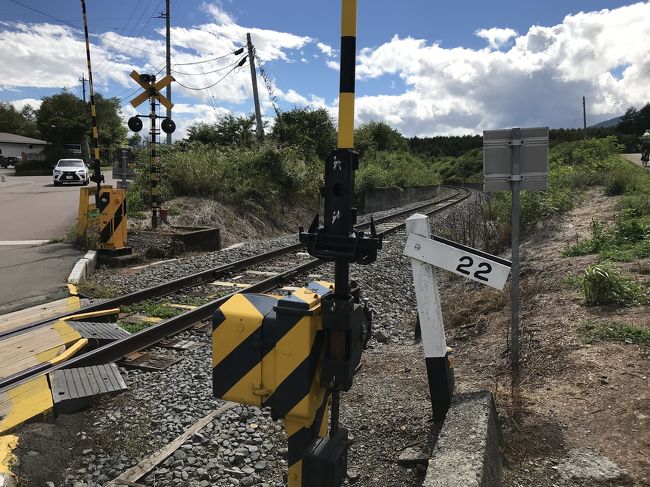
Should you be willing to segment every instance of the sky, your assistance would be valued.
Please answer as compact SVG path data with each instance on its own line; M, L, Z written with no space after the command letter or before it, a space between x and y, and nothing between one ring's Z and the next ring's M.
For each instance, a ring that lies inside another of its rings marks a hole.
M485 129L535 126L582 127L582 97L586 96L588 125L623 114L628 107L650 103L650 3L609 0L498 0L457 0L453 2L426 0L358 0L356 122L385 121L407 136L480 134ZM178 128L173 138L181 138L192 123L215 121L227 114L244 115L253 111L250 66L236 67L241 57L232 53L245 44L249 32L263 68L257 72L263 116L271 125L274 112L270 92L281 111L297 107L327 108L336 120L338 101L338 71L340 32L340 1L171 0L171 37L173 118ZM27 104L38 106L42 98L66 89L82 97L81 76L88 78L80 1L70 0L0 0L0 99L19 108ZM124 118L149 112L146 103L135 109L128 102L142 90L129 76L131 70L164 76L165 57L164 0L87 0L87 9L95 90L107 97L119 97Z

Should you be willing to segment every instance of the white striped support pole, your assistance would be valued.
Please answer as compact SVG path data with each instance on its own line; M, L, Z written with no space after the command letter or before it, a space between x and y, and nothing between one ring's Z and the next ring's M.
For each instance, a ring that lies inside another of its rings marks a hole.
M438 423L444 421L453 393L453 377L449 362L439 295L438 283L434 267L430 264L415 258L411 258L411 262L416 296L419 320L424 351L434 421ZM431 238L429 218L425 215L416 214L406 219L406 228L409 235L414 234L427 238Z

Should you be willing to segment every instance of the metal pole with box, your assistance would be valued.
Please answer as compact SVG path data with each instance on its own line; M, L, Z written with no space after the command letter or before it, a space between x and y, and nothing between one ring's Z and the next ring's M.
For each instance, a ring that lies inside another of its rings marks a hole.
M536 127L532 128L519 128L483 131L484 192L512 191L511 243L512 251L511 323L510 361L513 369L518 368L519 356L519 252L520 226L520 190L546 190L548 186L548 127Z

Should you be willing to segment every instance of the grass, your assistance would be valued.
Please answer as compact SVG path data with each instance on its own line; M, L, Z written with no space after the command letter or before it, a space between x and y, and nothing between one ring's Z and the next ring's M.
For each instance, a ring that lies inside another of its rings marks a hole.
M601 306L614 305L623 306L639 304L646 304L650 302L650 295L647 285L639 284L628 276L623 275L607 264L600 264L587 267L582 277L581 282L586 306Z
M149 300L129 306L125 306L120 310L124 313L131 314L139 314L164 319L173 317L183 312L183 309L175 308L156 301Z
M109 285L100 283L90 280L79 283L78 288L78 292L82 295L94 298L107 299L116 297L120 295L120 291L118 287L114 285Z
M650 348L650 329L638 327L634 325L609 321L601 321L587 320L579 330L579 333L587 343L591 343L601 341L610 341L621 342L640 345L644 347Z
M122 320L118 320L117 326L132 334L136 333L152 325L152 323L142 322L133 323Z

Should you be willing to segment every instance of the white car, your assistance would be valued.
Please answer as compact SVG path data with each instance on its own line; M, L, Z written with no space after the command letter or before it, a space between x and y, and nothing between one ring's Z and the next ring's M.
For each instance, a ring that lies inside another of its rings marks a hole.
M60 159L57 163L53 171L53 180L55 187L65 183L80 183L86 186L89 182L89 170L82 159Z

